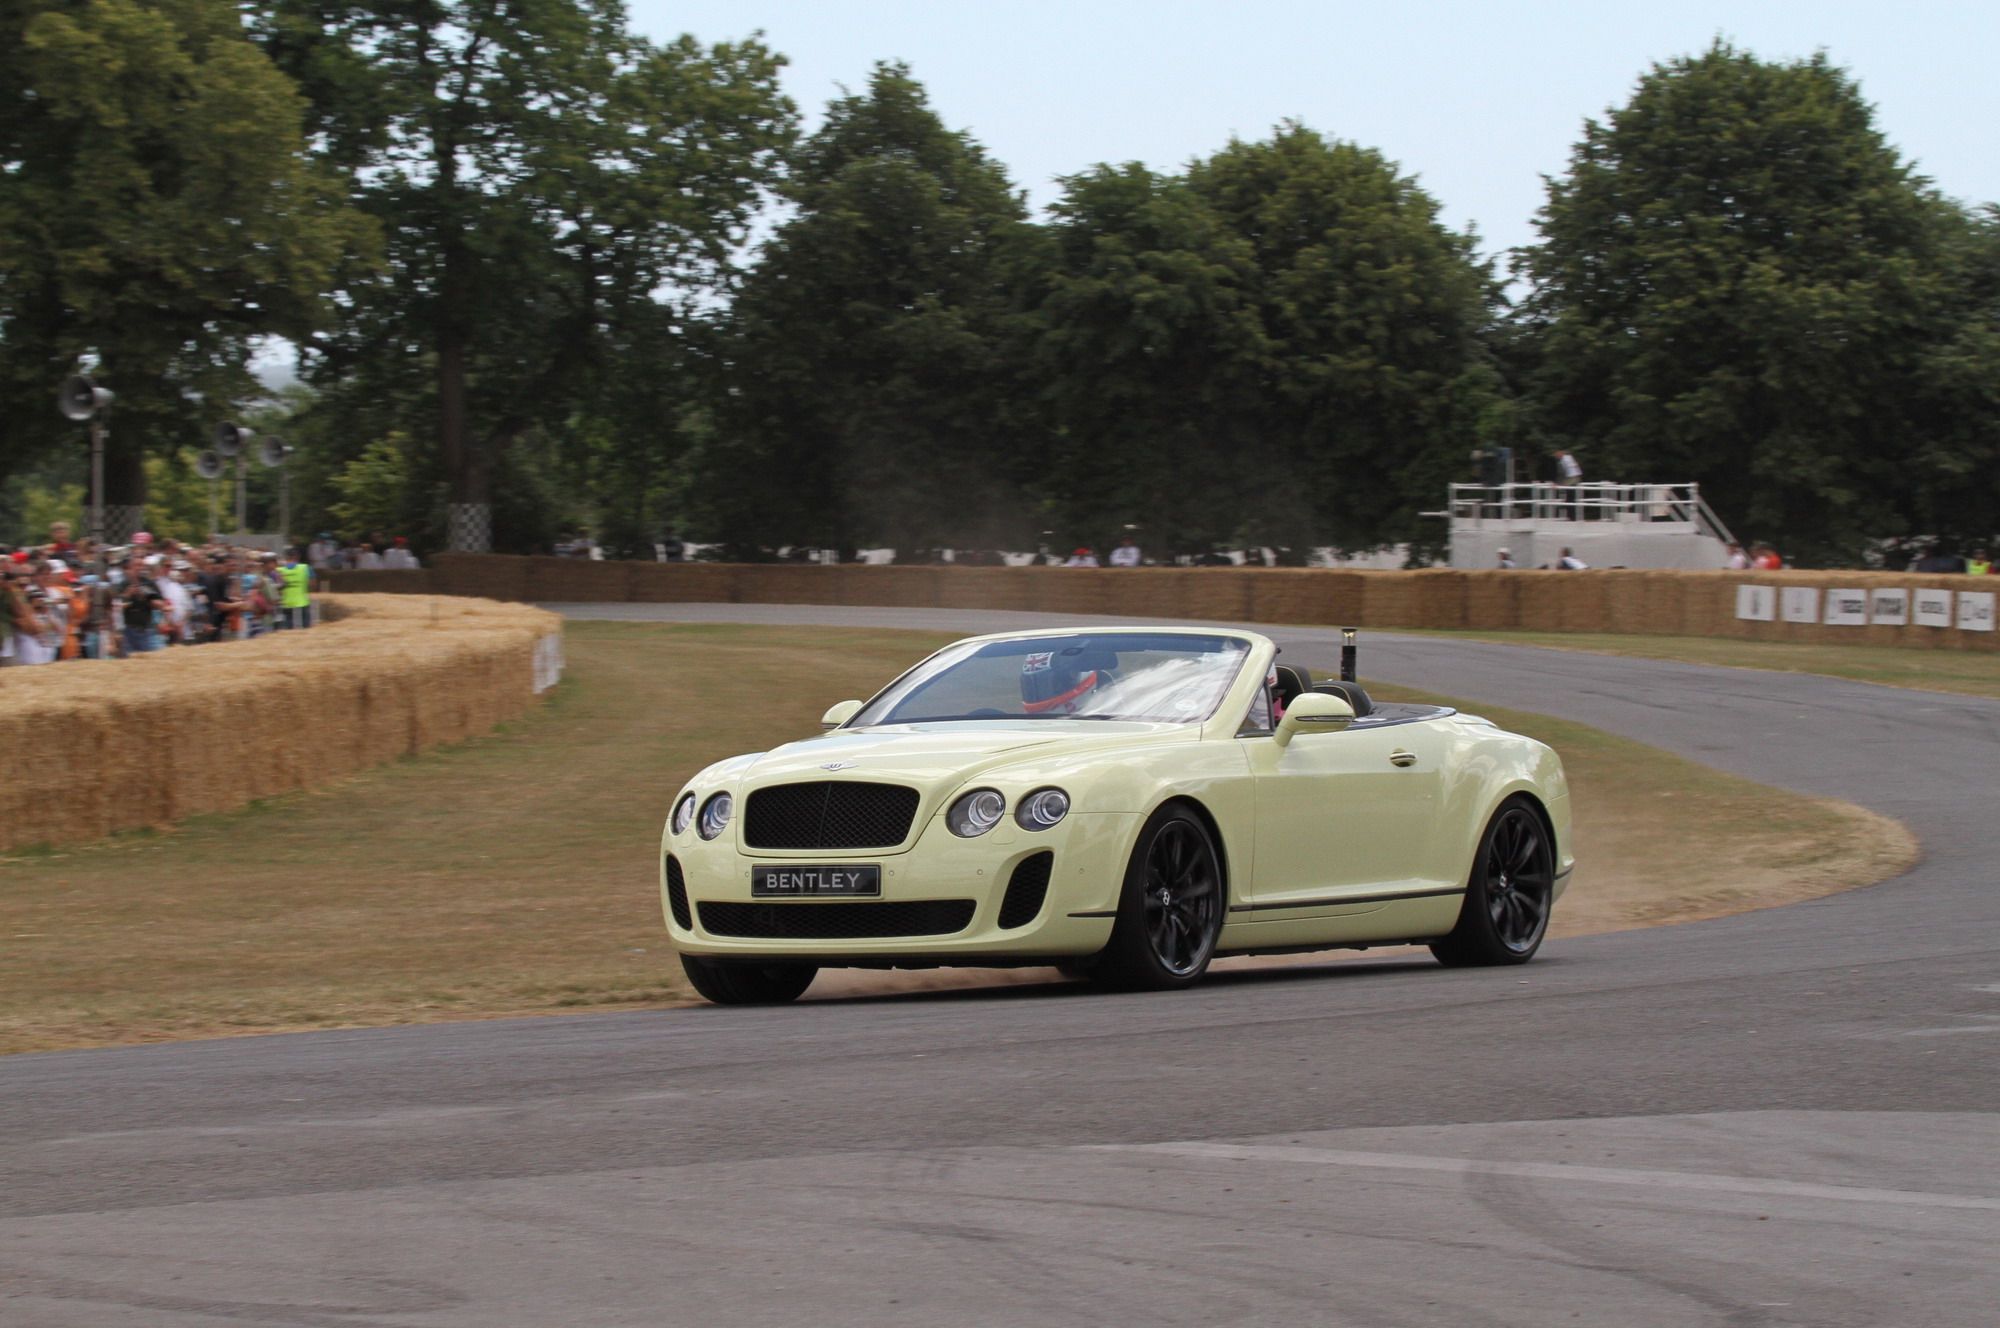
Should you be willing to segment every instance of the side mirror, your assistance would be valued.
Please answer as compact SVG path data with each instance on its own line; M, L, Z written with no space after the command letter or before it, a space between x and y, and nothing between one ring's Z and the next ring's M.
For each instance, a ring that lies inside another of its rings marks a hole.
M822 730L831 730L843 724L861 709L862 701L849 699L836 703L825 712L821 720Z
M1296 697L1286 711L1275 732L1276 741L1282 747L1287 746L1298 735L1343 731L1356 717L1352 706L1344 697L1309 691Z

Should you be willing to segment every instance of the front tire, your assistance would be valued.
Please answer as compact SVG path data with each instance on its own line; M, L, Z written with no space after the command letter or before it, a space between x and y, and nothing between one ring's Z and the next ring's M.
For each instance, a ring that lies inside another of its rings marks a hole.
M1158 810L1142 829L1128 867L1112 935L1090 976L1106 987L1141 990L1168 990L1191 986L1203 976L1214 954L1226 906L1220 855L1204 823L1188 808L1171 804Z
M790 1003L804 993L818 973L816 966L797 964L765 964L718 962L682 953L680 960L690 985L707 1000L718 1005L761 1005Z
M1525 963L1534 956L1546 934L1552 907L1555 875L1555 844L1530 800L1519 794L1503 802L1486 828L1470 871L1460 915L1452 932L1429 947L1439 961L1448 966L1493 966Z

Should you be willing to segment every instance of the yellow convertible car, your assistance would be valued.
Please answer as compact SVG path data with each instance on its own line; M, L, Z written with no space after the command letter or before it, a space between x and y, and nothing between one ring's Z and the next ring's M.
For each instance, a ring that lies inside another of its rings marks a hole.
M1572 867L1569 800L1561 761L1546 745L1440 706L1375 703L1352 681L1321 681L1278 661L1276 644L1255 632L1202 628L1120 627L997 634L960 641L923 660L866 702L843 701L826 712L821 735L715 764L697 774L673 801L661 851L663 906L670 935L695 990L720 1004L786 1002L804 993L820 967L1053 966L1111 987L1165 989L1194 984L1217 956L1423 942L1447 965L1521 964L1537 951Z

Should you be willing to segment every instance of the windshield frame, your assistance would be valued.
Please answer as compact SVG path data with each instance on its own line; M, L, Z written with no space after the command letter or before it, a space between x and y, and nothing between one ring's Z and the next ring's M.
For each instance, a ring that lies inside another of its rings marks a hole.
M868 698L855 713L833 731L938 723L1038 723L1048 720L1160 724L1199 729L1214 720L1241 687L1244 669L1255 662L1257 641L1247 634L1226 630L1134 626L1027 632L966 638L930 653ZM1166 717L1149 715L996 713L987 715L931 715L892 719L872 714L880 708L890 711L914 698L924 685L999 644L1017 648L1003 653L1028 656L1036 643L1051 641L1072 644L1079 640L1133 641L1124 649L1140 649L1139 641L1156 641L1155 649L1169 649L1168 642L1188 642L1187 657L1209 654L1234 656L1235 666L1204 712Z

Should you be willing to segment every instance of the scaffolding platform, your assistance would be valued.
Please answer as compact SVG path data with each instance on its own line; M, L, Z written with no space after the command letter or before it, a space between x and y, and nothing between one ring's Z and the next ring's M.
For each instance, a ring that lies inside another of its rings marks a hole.
M1522 569L1554 565L1565 547L1590 567L1704 570L1725 568L1734 537L1701 497L1698 484L1584 482L1576 484L1524 483L1493 485L1453 484L1450 491L1449 519L1449 566L1469 570L1495 568L1503 548Z

